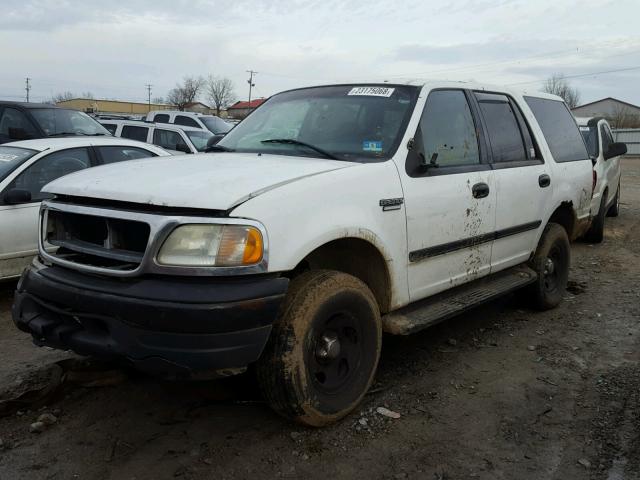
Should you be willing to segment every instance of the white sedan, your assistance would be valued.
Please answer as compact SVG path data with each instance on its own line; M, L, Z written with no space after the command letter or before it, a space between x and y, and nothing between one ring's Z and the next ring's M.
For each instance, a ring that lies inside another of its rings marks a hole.
M150 157L171 155L165 150L156 146L120 138L106 137L68 137L66 138L47 138L14 142L0 145L0 280L18 276L37 252L37 227L40 202L51 196L40 191L46 184L58 178L79 170L122 161Z

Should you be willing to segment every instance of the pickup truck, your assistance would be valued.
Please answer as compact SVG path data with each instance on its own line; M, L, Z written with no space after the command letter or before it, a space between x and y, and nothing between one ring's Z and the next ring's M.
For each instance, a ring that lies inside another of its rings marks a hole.
M593 167L575 120L560 97L471 84L436 82L421 84L346 84L297 89L274 95L222 139L209 154L139 160L73 173L44 187L55 197L42 203L40 217L39 256L24 273L17 287L12 316L17 327L31 334L35 344L124 361L141 370L176 379L200 378L241 373L252 365L264 397L277 413L306 425L321 426L337 421L356 407L372 383L381 352L382 332L399 335L413 333L508 292L521 289L532 306L546 310L561 302L568 279L571 241L589 228Z

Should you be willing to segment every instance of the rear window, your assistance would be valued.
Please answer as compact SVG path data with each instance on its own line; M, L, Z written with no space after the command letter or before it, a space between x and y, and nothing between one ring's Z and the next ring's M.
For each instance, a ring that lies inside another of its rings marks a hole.
M147 142L148 128L146 127L134 126L128 125L122 127L121 137L139 141L143 142Z
M531 109L537 121L541 128L551 152L556 162L563 162L584 160L589 158L585 143L574 119L564 102L555 100L532 97L524 97L527 103Z
M156 114L152 121L154 121L158 123L169 123L169 115L167 114Z
M200 125L193 119L189 117L183 115L179 115L175 117L174 123L178 125L200 128Z

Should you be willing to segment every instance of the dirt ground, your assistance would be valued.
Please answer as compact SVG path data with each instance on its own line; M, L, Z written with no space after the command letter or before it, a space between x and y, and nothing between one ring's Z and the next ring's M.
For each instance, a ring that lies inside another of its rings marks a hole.
M338 425L320 430L300 428L274 415L261 400L249 375L205 383L169 383L96 364L91 371L66 374L54 397L32 391L23 400L43 395L48 405L28 407L5 403L5 416L0 419L0 479L213 479L257 478L488 479L589 479L628 480L640 477L640 160L626 160L623 166L623 190L621 216L607 219L605 241L600 245L574 244L570 290L560 308L542 313L524 309L513 295L408 338L386 337L376 383L359 409ZM0 285L0 401L60 379L61 368L53 364L71 355L35 347L10 321L10 303L15 283ZM30 426L44 412L56 414L57 422L40 433L30 433ZM380 405L402 414L399 419L385 418L374 411Z

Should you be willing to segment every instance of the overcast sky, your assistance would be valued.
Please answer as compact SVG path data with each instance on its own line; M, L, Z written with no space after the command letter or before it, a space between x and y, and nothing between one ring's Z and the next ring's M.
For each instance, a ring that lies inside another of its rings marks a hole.
M247 69L256 70L254 97L268 96L283 89L321 83L408 78L471 80L501 84L516 84L524 89L538 89L551 73L564 73L580 91L582 103L610 96L640 105L640 0L451 0L447 1L253 0L128 0L124 2L56 0L3 0L0 21L0 58L5 66L0 71L0 99L24 99L25 76L32 79L31 99L39 102L65 90L78 94L89 91L96 97L146 101L146 83L153 84L153 97L162 96L185 75L216 75L228 77L234 82L239 100L248 96ZM593 73L633 68L637 69L607 74Z

